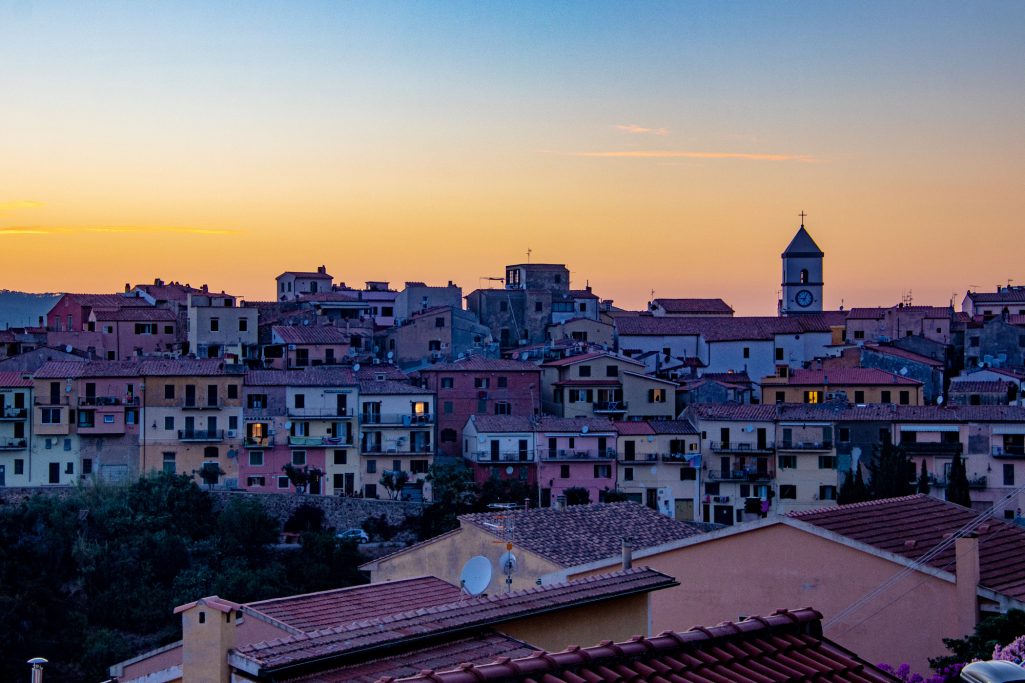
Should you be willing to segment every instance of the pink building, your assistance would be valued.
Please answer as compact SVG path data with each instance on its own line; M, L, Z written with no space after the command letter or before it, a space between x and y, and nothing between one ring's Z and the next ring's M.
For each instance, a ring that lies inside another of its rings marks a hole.
M543 506L549 506L556 497L564 495L568 488L583 488L587 490L593 503L601 500L606 492L616 488L617 480L616 446L618 433L612 421L600 418L560 418L547 416L539 419L535 428L535 445L539 460L539 481Z
M273 326L271 343L282 346L281 357L269 359L272 367L284 369L302 368L320 365L335 365L348 356L351 346L352 332L346 329L328 325L318 326Z
M471 415L495 415L532 416L540 413L540 395L541 371L536 365L518 361L471 356L452 362L429 366L420 371L426 389L435 392L438 404L438 445L439 455L457 456L463 454L461 447L463 442L462 431Z
M51 346L68 346L93 353L97 357L104 359L120 360L117 354L118 346L113 336L103 334L103 325L97 326L93 313L116 311L125 308L151 308L151 304L143 298L119 294L64 294L54 305L46 316L47 344Z
M107 360L128 360L134 357L149 356L175 352L177 348L178 334L178 317L170 310L159 308L137 307L124 307L116 309L92 310L89 316L87 325L100 334L100 345L96 350L98 357Z

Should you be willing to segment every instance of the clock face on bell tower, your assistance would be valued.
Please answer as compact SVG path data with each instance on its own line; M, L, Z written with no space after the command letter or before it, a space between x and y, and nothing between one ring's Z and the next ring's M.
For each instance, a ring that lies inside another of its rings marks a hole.
M821 312L823 297L823 263L824 255L802 224L787 248L781 255L783 268L782 288L780 304L780 315Z

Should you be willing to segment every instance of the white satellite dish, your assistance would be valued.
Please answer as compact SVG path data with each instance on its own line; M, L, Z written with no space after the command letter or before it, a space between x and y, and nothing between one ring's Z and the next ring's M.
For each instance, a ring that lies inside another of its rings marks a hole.
M360 368L360 364L359 363L355 363L352 367L352 370L355 372L359 372Z
M512 475L514 471L514 468L510 465L508 466L507 466L505 471L507 475Z
M388 351L386 355L387 355L387 358L389 361L393 359L394 355L394 352L392 351Z
M908 368L906 367L902 367L899 372L901 376L906 376L908 373Z
M938 396L936 400L937 405L942 405L944 402L944 398L941 394L941 396Z
M581 433L585 433L584 434L588 433L589 429L589 426L585 424L586 425L583 425L581 429Z
M504 574L508 576L514 573L517 569L517 561L515 555L510 551L506 551L499 557L499 564L501 567Z
M470 595L474 596L479 595L486 590L491 581L492 575L492 567L490 562L486 557L478 555L470 558L464 565L460 573L460 587Z

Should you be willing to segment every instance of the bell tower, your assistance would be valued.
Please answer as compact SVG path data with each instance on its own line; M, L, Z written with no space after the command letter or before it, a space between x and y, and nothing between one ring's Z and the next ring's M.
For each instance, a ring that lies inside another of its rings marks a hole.
M818 313L823 311L823 264L824 254L804 227L803 220L806 214L801 212L802 221L801 226L785 251L781 254L783 270L782 277L782 292L779 304L779 314L784 316L805 313Z

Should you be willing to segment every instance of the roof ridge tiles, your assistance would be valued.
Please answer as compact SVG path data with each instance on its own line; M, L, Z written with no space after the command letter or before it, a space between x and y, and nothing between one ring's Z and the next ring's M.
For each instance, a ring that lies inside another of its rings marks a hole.
M848 504L804 510L792 511L785 515L792 518L797 518L825 513L833 513L847 510L871 507L918 499L925 499L936 500L925 494L917 493L904 496L851 503Z

